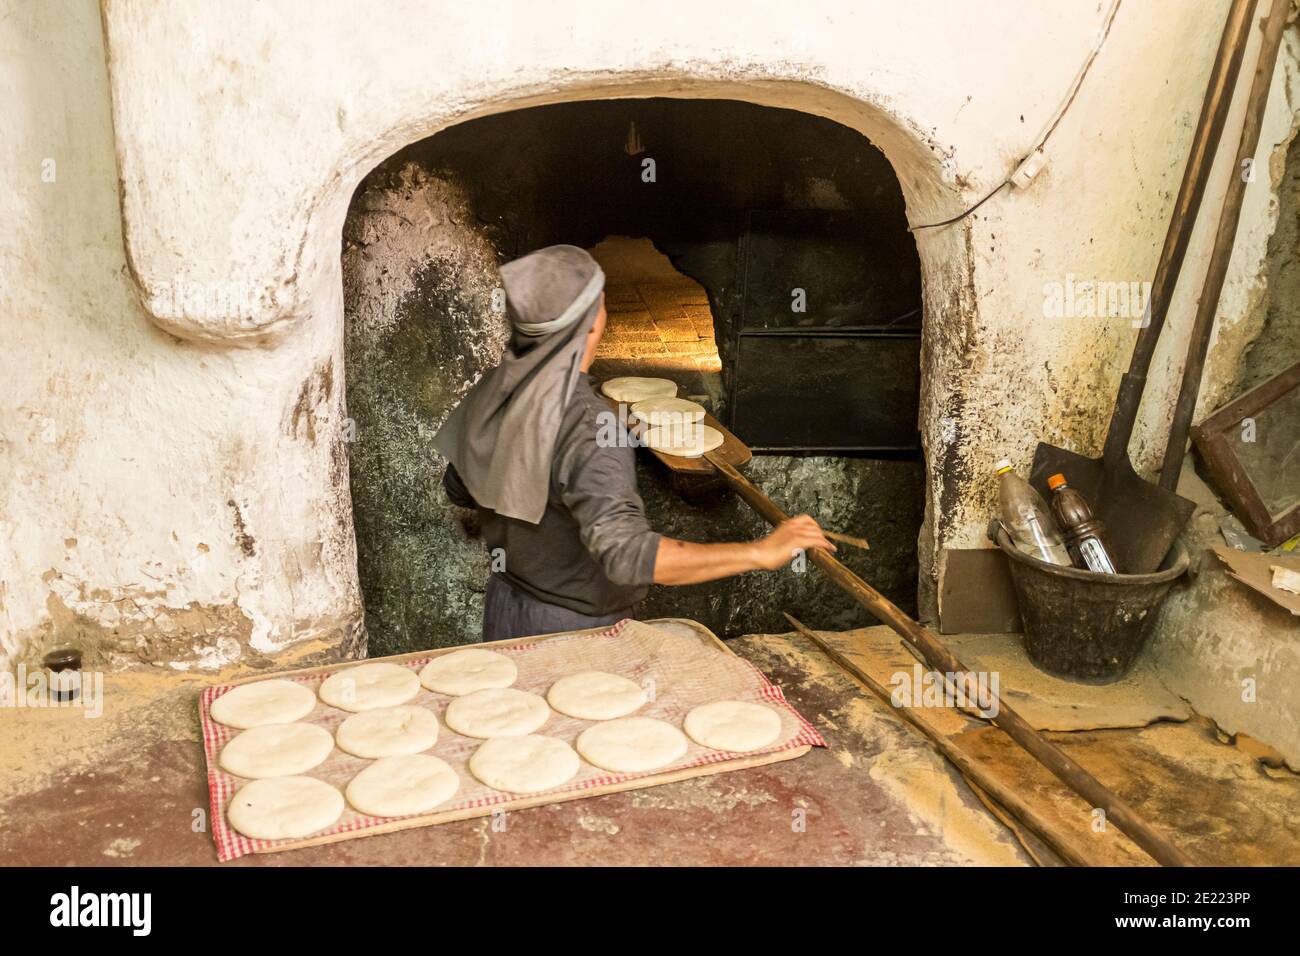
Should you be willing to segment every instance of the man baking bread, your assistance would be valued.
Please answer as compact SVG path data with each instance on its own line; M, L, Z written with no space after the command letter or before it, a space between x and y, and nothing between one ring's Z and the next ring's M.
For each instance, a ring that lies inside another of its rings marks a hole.
M699 583L759 569L778 570L800 549L835 549L812 518L804 514L782 523L766 536L751 542L701 544L667 538L650 529L636 486L633 449L628 442L597 441L609 406L593 392L587 375L606 324L603 270L583 248L559 244L526 255L500 268L513 333L498 365L483 376L452 413L434 440L434 447L449 460L443 483L453 504L478 510L487 547L496 560L485 594L484 641L609 625L632 615L651 584L680 585Z

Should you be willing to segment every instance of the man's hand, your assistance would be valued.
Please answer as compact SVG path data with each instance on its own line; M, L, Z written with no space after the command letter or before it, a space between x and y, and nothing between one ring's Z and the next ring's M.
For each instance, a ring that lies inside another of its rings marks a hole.
M780 523L766 536L754 542L757 566L769 570L777 570L791 562L799 550L807 551L816 547L834 552L836 548L825 536L816 521L805 513Z
M790 563L799 549L821 548L832 552L836 548L828 541L815 521L807 515L801 515L781 523L767 536L752 542L705 544L682 541L661 537L656 556L654 583L672 585L696 584L760 569L776 570Z

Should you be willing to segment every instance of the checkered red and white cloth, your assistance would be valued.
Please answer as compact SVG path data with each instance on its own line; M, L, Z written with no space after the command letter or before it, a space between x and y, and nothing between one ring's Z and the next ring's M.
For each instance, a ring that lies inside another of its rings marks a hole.
M692 742L685 756L670 766L639 774L612 774L582 761L578 776L545 795L558 801L590 789L626 784L628 789L647 784L637 782L675 771L714 765L719 773L757 754L770 754L810 746L826 746L822 737L785 699L781 691L753 665L686 628L656 627L626 619L608 630L487 645L513 657L519 674L515 687L543 695L559 676L596 669L621 674L647 687L651 698L636 714L662 719L680 727L687 711L700 704L724 699L763 702L781 716L782 733L771 746L746 754L713 751ZM454 734L441 719L452 698L423 689L409 704L428 707L440 718L439 741L427 752L449 763L461 777L460 789L450 801L427 814L400 818L366 817L349 807L331 827L300 840L266 841L246 838L229 827L226 810L235 793L248 781L221 770L218 758L222 747L239 732L210 719L211 703L236 685L207 687L200 696L200 713L208 773L212 830L220 862L246 855L290 849L345 834L359 836L487 814L522 803L536 805L538 795L521 796L498 791L481 784L467 771L468 758L482 741ZM351 756L336 748L325 762L307 773L344 790L348 782L371 761ZM572 742L591 723L554 712L538 733ZM349 714L319 702L303 720L333 732ZM417 672L441 651L386 659ZM288 677L315 690L327 676L352 665L340 664L336 669Z

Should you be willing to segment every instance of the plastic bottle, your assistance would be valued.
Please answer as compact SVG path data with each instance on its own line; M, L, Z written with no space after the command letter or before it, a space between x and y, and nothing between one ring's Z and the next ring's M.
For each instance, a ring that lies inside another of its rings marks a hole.
M1071 566L1072 562L1048 507L1040 495L1014 471L1010 461L1004 459L997 464L999 509L1002 522L1008 534L1018 549L1041 561L1067 567Z
M1117 571L1108 546L1103 522L1094 516L1087 501L1081 493L1069 486L1063 474L1054 474L1047 481L1052 492L1051 509L1057 523L1063 533L1065 544L1075 566L1099 573L1115 574Z

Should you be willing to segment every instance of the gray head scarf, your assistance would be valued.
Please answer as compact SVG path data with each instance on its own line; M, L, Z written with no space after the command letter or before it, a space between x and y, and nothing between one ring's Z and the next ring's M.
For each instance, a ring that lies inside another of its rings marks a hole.
M480 505L508 517L538 523L549 498L550 471L561 419L575 386L588 334L598 314L605 276L596 261L582 248L558 244L532 253L500 267L513 334L498 366L486 373L453 411L434 439L434 448L452 462L469 492Z

